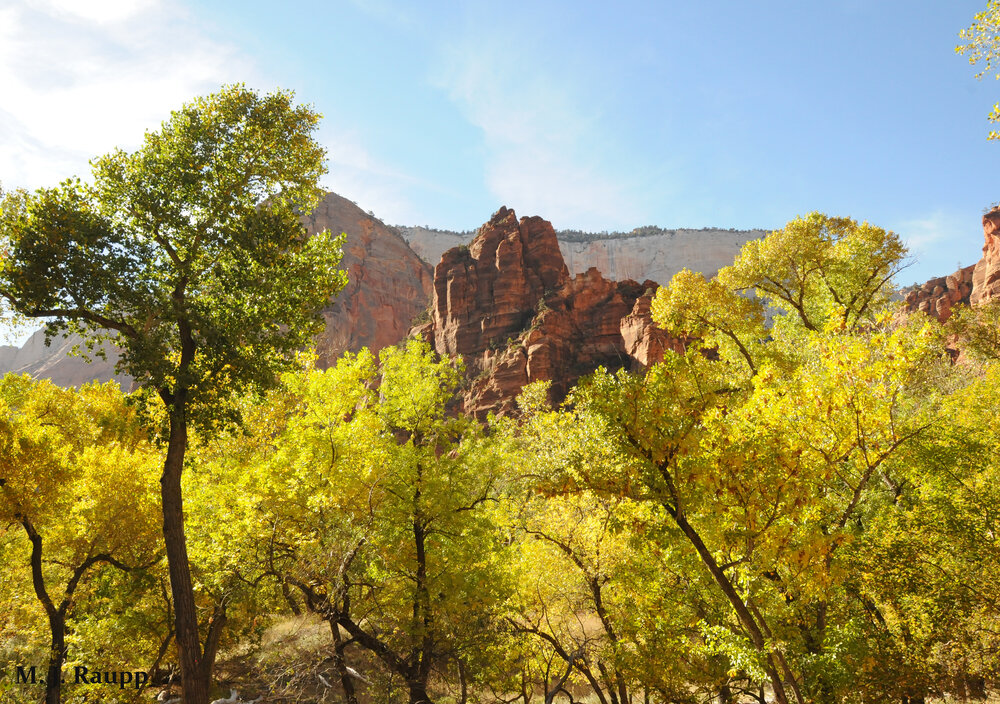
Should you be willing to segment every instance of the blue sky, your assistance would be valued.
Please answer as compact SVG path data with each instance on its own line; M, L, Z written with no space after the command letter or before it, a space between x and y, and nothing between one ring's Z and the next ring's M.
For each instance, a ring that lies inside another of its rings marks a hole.
M982 244L981 213L1000 197L995 167L1000 144L986 142L988 110L1000 97L1000 82L975 79L967 61L953 52L959 33L985 5L985 0L883 0L659 2L285 2L239 0L0 0L0 179L5 187L48 185L72 174L86 175L88 159L117 147L132 147L182 102L236 80L264 90L287 87L326 116L319 137L330 152L326 185L391 223L472 230L501 205L550 219L557 228L627 230L637 226L775 228L811 210L855 217L895 230L909 243L918 261L902 275L901 284L945 274L979 259Z

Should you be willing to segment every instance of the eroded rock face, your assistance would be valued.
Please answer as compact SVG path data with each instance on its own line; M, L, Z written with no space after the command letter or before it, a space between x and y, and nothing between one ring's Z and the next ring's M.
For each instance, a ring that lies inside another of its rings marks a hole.
M969 305L973 287L973 274L976 264L961 269L948 276L932 279L920 286L911 289L905 293L905 311L910 312L921 311L936 318L942 323L950 317L953 306L961 304Z
M513 211L501 207L481 229L468 248L459 247L446 252L435 270L431 311L434 328L435 349L442 355L465 355L475 358L494 344L525 328L542 298L568 280L568 272L561 258L551 225L539 218L525 218L520 224Z
M396 343L405 337L415 318L426 309L431 290L431 268L421 260L398 234L348 200L330 192L304 223L310 235L329 228L335 234L343 232L347 235L341 267L348 272L348 284L335 300L323 311L326 327L317 340L318 366L324 368L330 365L345 351L356 351L363 347L376 351Z
M633 361L631 369L636 371L662 360L668 349L678 353L684 353L684 346L682 341L669 335L652 321L650 310L653 297L656 289L655 285L646 287L645 292L636 300L631 312L621 320L621 333L627 354ZM653 282L647 281L644 286Z
M482 417L489 411L510 412L516 397L526 383L542 380L552 381L551 400L560 401L579 377L603 365L610 368L639 368L662 358L663 351L674 343L649 319L649 303L657 286L656 282L610 281L593 268L571 279L550 223L537 217L518 219L513 211L502 207L480 230L468 248L455 248L445 253L435 270L431 322L411 332L430 340L439 354L463 357L470 384L464 395L464 410Z
M582 273L591 267L596 267L607 278L615 280L652 280L666 286L675 274L685 268L701 273L710 279L721 268L731 264L746 242L766 236L767 232L762 230L725 230L708 228L701 230L665 230L658 234L594 239L590 241L560 239L560 249L572 274Z
M85 352L86 347L82 338L76 335L65 337L55 336L46 347L44 330L38 330L20 347L6 345L0 346L0 373L12 372L29 374L34 377L50 379L54 383L61 386L80 386L91 381L106 382L114 378L125 391L131 390L133 385L131 377L115 374L114 369L118 359L117 350L111 342L101 345L105 352L105 359L92 355L92 362L88 363L81 357L73 353L74 346Z
M983 215L982 219L984 234L983 258L976 264L972 277L972 286L971 305L977 305L1000 295L1000 206Z
M906 312L922 311L944 322L950 317L953 307L960 304L975 306L1000 296L1000 207L996 207L982 217L984 236L983 256L977 264L963 268L948 276L932 279L920 286L912 288L905 293L905 308Z

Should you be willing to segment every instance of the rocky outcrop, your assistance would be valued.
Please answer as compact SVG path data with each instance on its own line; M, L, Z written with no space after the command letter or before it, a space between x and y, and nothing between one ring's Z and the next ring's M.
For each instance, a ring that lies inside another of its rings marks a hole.
M953 307L960 304L975 306L1000 296L1000 205L983 215L982 221L984 236L983 256L977 264L963 268L948 276L932 279L923 284L904 291L904 308L906 312L922 311L944 322L950 317Z
M525 384L541 380L551 381L552 401L561 400L579 377L601 366L639 368L659 359L673 341L654 327L649 317L649 305L656 282L610 281L594 267L571 279L550 223L537 217L518 219L513 211L502 207L479 231L468 248L461 247L445 252L435 271L430 323L412 331L431 341L438 354L463 357L470 382L464 394L464 410L481 417L490 411L506 412L513 409L515 398Z
M363 347L376 351L396 343L405 337L414 319L426 309L431 290L431 267L422 261L396 232L362 210L352 202L334 193L329 193L309 217L303 220L310 235L328 229L335 233L346 232L346 240L341 267L348 272L348 285L324 311L325 329L317 339L317 365L321 368L329 367L344 351L356 351Z
M972 285L971 304L976 305L996 297L1000 294L1000 207L995 207L983 216L982 220L984 236L983 258L976 264L972 277Z
M621 331L626 353L633 362L631 366L635 369L644 368L663 359L665 352L669 349L682 354L684 349L683 342L670 336L661 328L653 323L650 312L651 305L656 286L650 286L636 300L631 312L621 320Z
M942 323L950 317L953 306L961 304L969 305L973 287L973 273L975 265L963 268L948 276L931 279L922 285L911 288L904 293L904 305L907 312L920 311L937 318Z

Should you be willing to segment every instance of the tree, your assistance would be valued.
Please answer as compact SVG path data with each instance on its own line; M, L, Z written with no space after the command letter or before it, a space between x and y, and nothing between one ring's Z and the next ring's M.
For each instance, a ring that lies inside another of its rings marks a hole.
M298 217L312 208L322 193L317 182L323 171L323 150L311 137L320 117L307 106L294 106L289 92L260 95L237 84L183 106L156 132L148 132L140 149L132 154L119 150L93 161L93 184L71 181L30 194L6 194L0 221L3 255L0 295L19 315L47 319L47 333L77 331L96 341L110 338L122 353L118 368L162 400L170 424L161 483L163 524L185 696L188 704L207 702L209 683L203 664L184 528L182 478L189 423L211 430L235 415L226 398L273 385L279 372L294 366L294 356L321 327L318 312L345 283L344 274L335 270L340 258L340 241L325 233L308 238Z
M263 435L275 447L250 465L248 493L258 497L259 550L277 577L297 591L308 609L328 621L334 641L335 663L347 701L356 701L354 678L348 668L349 647L362 648L388 672L387 685L401 681L411 704L430 703L435 672L442 683L456 683L456 699L463 701L484 668L480 666L496 637L500 606L509 587L504 570L505 539L492 514L499 501L501 454L474 420L445 414L461 376L451 360L438 361L426 344L411 339L404 348L384 348L377 361L367 350L342 357L334 367L286 379L295 396L279 425Z
M47 619L50 636L49 658L45 680L45 704L58 704L61 698L62 667L67 655L67 624L76 609L80 591L101 567L110 566L126 571L161 560L156 553L156 510L153 477L159 455L140 429L133 410L127 407L116 384L84 387L81 391L63 390L46 381L36 382L25 376L7 375L0 382L0 522L16 524L23 529L33 592Z
M629 497L627 491L603 491L588 479L588 467L611 467L621 460L605 437L598 417L549 409L546 382L527 386L517 401L521 409L511 470L520 473L519 484L517 591L510 618L516 632L525 636L515 644L523 673L522 701L528 704L533 689L540 689L546 704L568 695L571 688L588 687L603 704L626 704L641 696L645 701L694 702L707 690L719 691L728 684L725 673L702 648L696 622L717 609L695 563L682 552L664 546L648 527L659 522L655 505Z
M1000 72L996 64L1000 54L1000 0L988 0L987 9L974 15L974 23L969 27L959 32L959 37L968 43L955 47L958 54L967 54L970 66L982 62L982 68L975 76L980 79L984 76L993 73L1000 79ZM1000 122L1000 103L995 103L988 120L992 122ZM987 139L1000 139L1000 130L991 130Z
M900 269L904 249L895 235L873 226L813 213L748 246L714 281L683 271L653 301L653 317L677 337L691 337L686 355L671 354L643 377L598 372L572 395L578 424L594 424L603 456L583 457L569 466L585 487L658 504L667 523L650 537L697 559L730 609L724 620L704 622L705 640L737 670L769 683L776 701L837 701L835 634L851 615L836 609L844 600L844 546L854 542L873 507L891 503L899 486L897 459L928 425L923 398L933 398L932 378L941 342L928 320L893 326L889 312L891 276Z

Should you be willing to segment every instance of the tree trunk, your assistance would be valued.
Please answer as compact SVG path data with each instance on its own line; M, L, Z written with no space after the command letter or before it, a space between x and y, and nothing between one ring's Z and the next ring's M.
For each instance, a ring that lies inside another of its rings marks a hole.
M209 626L204 645L201 665L203 678L210 685L213 675L215 663L223 631L228 620L226 610L226 606L224 602L217 605L209 622Z
M45 704L60 704L61 698L62 667L67 655L67 649L65 643L65 619L62 613L49 614L51 638L51 646L47 671L46 681Z
M161 480L161 492L163 516L163 530L174 608L176 641L178 646L185 704L208 704L209 680L201 663L202 658L193 589L185 535L181 480L187 441L187 429L184 404L175 398L168 406L170 425L169 442Z
M341 682L344 694L345 704L358 704L356 693L353 680L347 669L346 660L344 654L346 646L340 634L340 628L335 618L327 619L331 629L334 642L335 652L334 660Z
M413 623L415 632L420 634L419 650L411 654L411 665L412 671L407 683L410 691L410 704L429 704L430 700L426 693L426 686L430 673L433 655L433 624L427 580L426 531L421 503L422 475L422 467L418 462L417 469L417 485L414 493L412 530L417 564L415 589L413 599Z
M42 568L42 555L43 549L42 538L35 529L32 523L26 519L22 519L22 525L29 537L32 548L30 559L33 586L36 596L46 612L50 628L51 645L46 678L45 704L60 704L61 698L62 665L67 655L65 640L65 609L57 609L51 599L45 586ZM64 606L68 608L73 587L68 585L66 599Z
M409 697L409 704L433 704L426 691L426 682L420 681L408 681Z
M756 649L766 658L765 669L771 684L775 699L778 704L788 704L788 698L782 680L775 662L775 654L767 649L764 634L748 608L693 526L687 520L680 508L664 505L678 526L695 548L699 556L734 609L741 624L747 631ZM800 697L799 702L803 704Z

